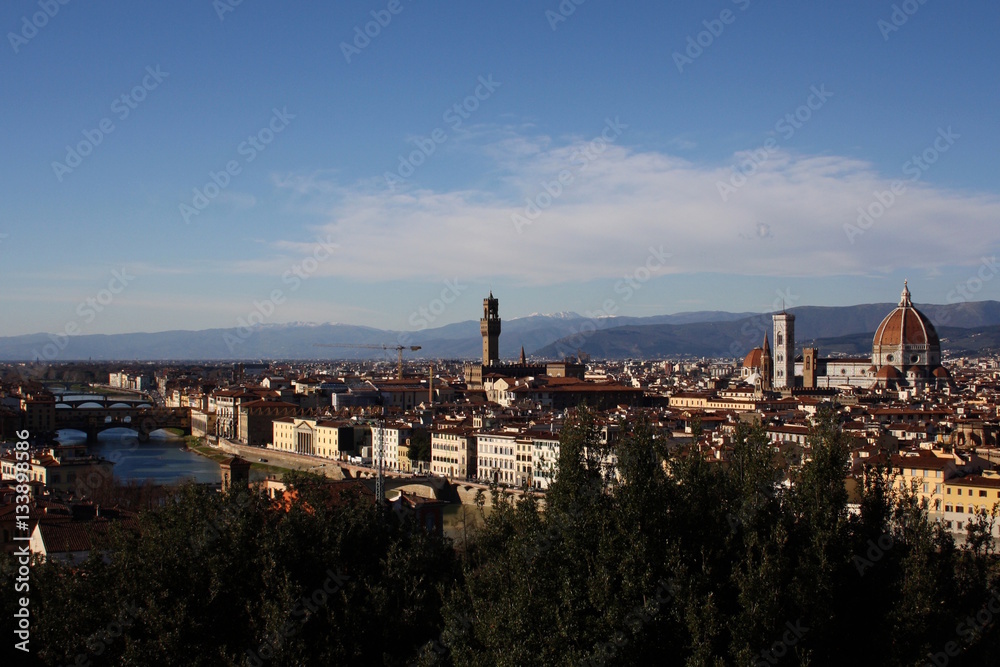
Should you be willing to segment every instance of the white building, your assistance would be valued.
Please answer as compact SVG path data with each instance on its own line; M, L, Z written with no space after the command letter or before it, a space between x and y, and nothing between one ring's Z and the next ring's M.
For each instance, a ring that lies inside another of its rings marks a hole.
M512 485L516 484L516 454L517 446L516 442L518 434L517 429L508 429L502 432L484 432L476 435L477 468L477 477L483 480L496 481L502 484Z
M532 487L539 490L547 490L554 480L557 469L560 449L559 436L541 437L532 437Z
M413 428L409 424L401 423L389 423L382 426L376 425L372 426L373 465L378 468L380 457L383 461L382 465L385 470L394 471L400 470L399 445L407 445Z

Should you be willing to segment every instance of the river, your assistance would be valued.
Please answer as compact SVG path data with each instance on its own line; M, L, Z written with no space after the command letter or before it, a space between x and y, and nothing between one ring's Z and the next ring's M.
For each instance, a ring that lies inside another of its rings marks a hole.
M121 482L150 480L155 484L171 484L187 480L191 480L201 483L218 483L222 480L219 465L213 461L185 449L183 438L167 431L153 431L148 442L139 442L134 431L124 428L112 428L100 433L97 443L88 445L88 452L115 462L114 474ZM57 439L63 444L74 444L86 442L86 434L82 431L63 429L58 432Z

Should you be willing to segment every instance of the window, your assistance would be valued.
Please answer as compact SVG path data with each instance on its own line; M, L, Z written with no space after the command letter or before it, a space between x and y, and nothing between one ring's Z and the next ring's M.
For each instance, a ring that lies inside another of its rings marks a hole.
M979 493L979 497L987 497L987 491L983 490L980 490Z
M945 521L945 527L950 530L952 527L952 522L950 521Z
M964 506L962 505L957 505L955 509L956 512L962 514L960 513L964 513Z
M953 509L952 505L948 504L947 503L944 507L944 511L947 512L951 512L954 510Z

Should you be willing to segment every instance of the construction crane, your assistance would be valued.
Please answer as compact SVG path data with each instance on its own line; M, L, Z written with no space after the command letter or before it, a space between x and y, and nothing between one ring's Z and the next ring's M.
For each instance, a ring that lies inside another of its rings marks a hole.
M398 379L403 379L403 375L402 354L404 350L415 351L422 349L421 346L393 346L382 344L316 344L316 346L322 347L345 348L375 349L388 350L396 350L398 357Z

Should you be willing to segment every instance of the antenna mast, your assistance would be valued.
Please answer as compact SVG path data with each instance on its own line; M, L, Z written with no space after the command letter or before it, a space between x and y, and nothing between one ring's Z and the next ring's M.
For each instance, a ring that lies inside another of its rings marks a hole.
M377 510L381 512L385 499L384 457L385 417L385 407L377 421L378 431L376 450L377 464L377 468L375 492Z

